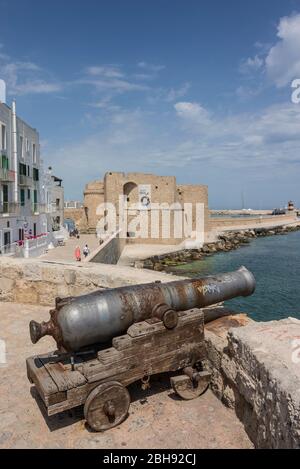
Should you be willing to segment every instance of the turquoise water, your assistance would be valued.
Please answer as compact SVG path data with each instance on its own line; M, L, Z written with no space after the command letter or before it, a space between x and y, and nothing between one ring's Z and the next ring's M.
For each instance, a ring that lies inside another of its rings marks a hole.
M194 262L187 265L177 267L176 272L193 277L234 270L243 265L253 272L257 283L256 291L252 296L244 298L238 298L229 301L225 304L246 313L255 320L262 321L284 318L290 316L300 318L300 231L289 234L255 239L250 244L235 251L224 253L218 253L203 260Z

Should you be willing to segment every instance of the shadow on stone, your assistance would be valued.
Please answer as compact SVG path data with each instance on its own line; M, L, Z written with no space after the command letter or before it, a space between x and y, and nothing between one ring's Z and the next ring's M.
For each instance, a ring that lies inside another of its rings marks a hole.
M83 411L83 405L60 413L49 417L47 414L44 404L35 387L36 386L32 386L30 390L31 395L35 400L44 419L48 427L51 432L71 425L83 419L84 418Z

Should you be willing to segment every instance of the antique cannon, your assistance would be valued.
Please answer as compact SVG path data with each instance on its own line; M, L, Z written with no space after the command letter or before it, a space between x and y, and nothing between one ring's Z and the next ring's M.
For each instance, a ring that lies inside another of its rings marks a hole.
M56 309L50 310L51 318L48 322L38 323L34 321L30 321L30 333L32 342L36 343L42 337L46 335L53 336L57 343L59 349L63 351L78 351L84 347L107 342L126 331L131 324L148 319L152 316L159 317L161 316L166 327L171 328L176 326L177 316L176 312L196 308L201 308L240 296L247 296L253 294L255 287L255 280L252 274L244 266L237 271L204 278L183 280L166 283L154 283L130 286L104 290L77 297L56 300Z
M255 288L255 278L244 266L237 271L198 279L183 280L166 283L159 282L105 290L81 296L56 300L56 308L51 311L51 320L39 324L31 320L30 333L33 344L46 334L55 338L59 351L27 358L27 377L34 384L46 407L48 415L53 415L68 409L84 404L84 415L91 428L97 431L102 431L120 424L126 417L130 403L130 397L126 386L141 379L143 389L147 389L151 376L159 373L172 372L171 383L175 392L184 399L192 399L204 393L209 386L210 373L203 368L203 361L206 357L204 334L204 323L234 313L221 306L207 307L235 297L252 295Z

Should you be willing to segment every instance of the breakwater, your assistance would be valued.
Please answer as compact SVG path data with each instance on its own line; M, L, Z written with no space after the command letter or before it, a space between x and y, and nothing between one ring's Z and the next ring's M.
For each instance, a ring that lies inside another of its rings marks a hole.
M263 234L249 238L249 242L245 244L239 244L234 248L228 251L218 251L207 254L202 254L199 260L174 260L174 265L167 265L162 268L177 275L193 277L201 277L207 275L213 275L220 272L234 270L243 264L254 273L257 283L256 293L248 298L238 298L225 303L227 307L240 311L246 312L251 318L257 321L266 321L285 318L289 316L300 318L299 284L300 272L300 231L284 232L279 235L269 235Z
M219 235L217 241L204 244L202 248L189 250L185 249L170 253L161 255L153 256L143 261L138 261L139 265L136 266L157 271L164 271L172 273L176 267L188 264L194 261L198 261L219 252L227 252L238 249L240 247L248 245L251 241L257 238L261 238L273 236L285 235L293 232L300 231L300 221L298 226L282 226L270 228L258 228L250 230L233 231L229 231Z

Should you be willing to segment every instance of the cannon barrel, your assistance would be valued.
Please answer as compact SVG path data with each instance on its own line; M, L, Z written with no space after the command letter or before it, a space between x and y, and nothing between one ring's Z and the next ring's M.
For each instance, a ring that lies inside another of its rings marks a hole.
M32 342L36 343L42 336L51 335L55 340L60 351L76 352L87 346L109 342L113 337L123 334L133 323L149 319L157 313L166 311L168 305L170 312L187 310L193 308L203 308L239 296L249 296L255 291L255 280L253 274L244 267L240 268L233 272L193 279L186 279L164 283L159 282L122 287L98 291L78 297L73 297L56 300L56 308L50 311L51 319L47 322L38 323L34 321L30 321L30 333Z

